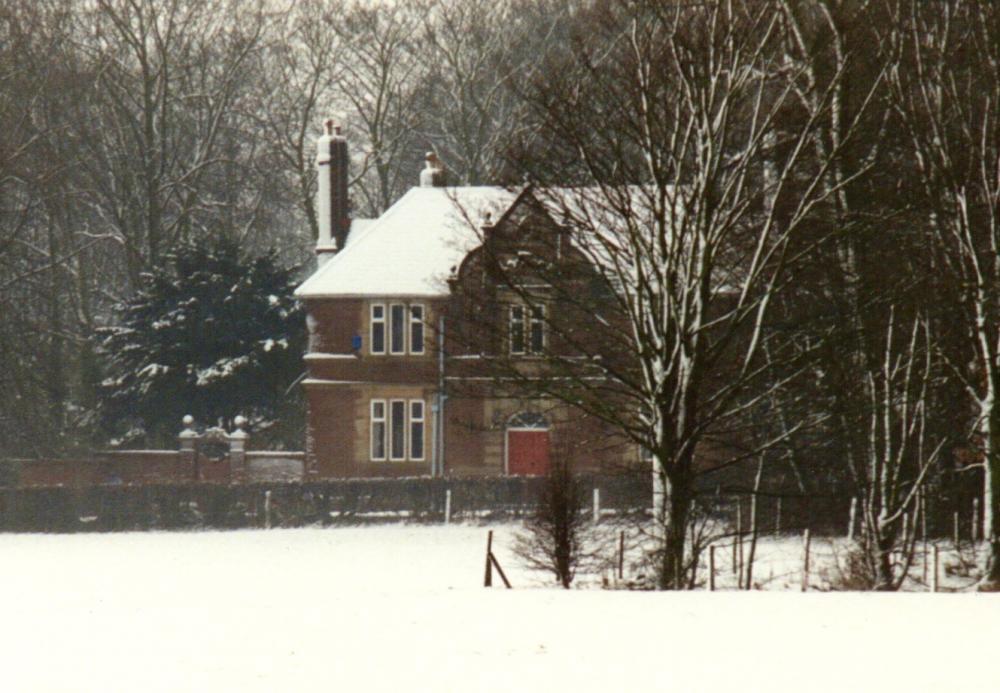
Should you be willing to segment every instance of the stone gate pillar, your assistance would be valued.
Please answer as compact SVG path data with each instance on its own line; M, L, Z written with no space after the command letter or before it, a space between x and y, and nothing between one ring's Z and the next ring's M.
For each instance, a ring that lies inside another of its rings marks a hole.
M247 479L246 447L249 435L244 429L247 420L242 416L237 416L234 420L235 430L228 436L229 444L229 474L231 483L244 483Z
M196 446L199 435L193 428L194 420L191 415L187 415L182 418L184 428L178 437L179 441L179 452L182 468L186 470L188 477L196 481L198 480L197 460L196 459L197 453Z

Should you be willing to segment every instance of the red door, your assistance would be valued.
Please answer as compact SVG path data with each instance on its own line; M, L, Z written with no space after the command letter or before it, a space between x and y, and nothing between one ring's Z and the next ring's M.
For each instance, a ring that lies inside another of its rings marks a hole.
M543 475L549 472L549 430L541 429L526 430L522 429L508 429L507 437L508 473L512 475Z

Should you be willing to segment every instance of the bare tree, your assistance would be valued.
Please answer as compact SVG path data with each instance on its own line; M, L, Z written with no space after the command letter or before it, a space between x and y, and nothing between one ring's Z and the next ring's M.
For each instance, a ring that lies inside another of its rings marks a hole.
M476 185L504 180L505 150L514 139L527 136L525 107L514 86L536 70L564 22L566 9L557 3L510 0L495 2L488 0L431 0L426 4L423 26L425 45L418 53L430 95L423 126L427 137L447 165L456 183Z
M261 93L253 115L261 124L268 147L273 151L276 169L287 173L297 207L309 232L300 235L300 239L309 242L310 248L318 237L318 225L315 204L316 182L314 155L314 138L320 123L337 109L335 83L341 45L330 28L338 20L340 5L331 6L318 0L295 3L259 57L261 72L264 76L259 86Z
M913 559L918 515L918 497L939 458L946 439L935 440L928 426L930 396L934 371L933 353L926 319L914 319L908 334L899 335L901 321L891 309L885 325L883 358L879 368L866 374L863 385L869 400L866 450L863 459L851 470L862 493L860 551L871 588L882 591L897 591L906 578Z
M229 159L223 147L250 54L259 49L267 20L263 7L221 0L216 2L101 0L80 14L86 33L82 38L94 81L86 118L79 123L77 141L86 152L80 161L86 176L81 180L82 193L102 226L111 232L124 251L128 276L134 285L144 267L157 264L163 252L201 226L197 215L215 217L221 200L207 192L208 182ZM228 18L239 13L239 23Z
M378 216L404 191L413 184L413 174L421 160L420 143L414 140L424 116L421 106L425 98L422 75L423 63L418 59L420 15L413 3L402 2L377 7L357 1L343 4L339 18L329 26L340 43L341 59L334 77L338 92L338 100L347 106L346 122L356 131L362 134L362 154L355 188L363 199L362 214Z
M820 402L829 414L829 436L849 467L865 456L866 439L856 417L866 409L867 397L860 384L879 360L882 324L869 325L868 315L882 313L882 305L912 290L911 267L887 260L881 239L891 238L890 244L900 244L900 206L905 204L895 191L898 173L893 166L894 146L892 110L887 98L886 75L896 63L891 47L876 30L888 17L880 3L863 1L855 3L781 1L781 13L787 28L783 48L786 63L801 71L793 93L801 109L817 119L810 143L818 160L829 162L822 184L827 199L812 221L815 248L796 277L795 293L804 296L808 310L796 313L797 329L813 343L809 354L802 354L822 373L823 399L815 399L819 393L811 393L814 409ZM845 146L845 134L853 128L851 142ZM818 296L824 309L815 310Z
M953 365L952 374L963 379L967 394L978 410L974 427L983 450L985 531L990 547L989 567L982 587L1000 587L1000 411L1000 266L1000 118L1000 8L993 2L973 0L950 0L934 3L900 0L892 4L895 16L890 36L902 58L903 68L893 72L894 96L912 146L912 165L919 178L927 222L935 234L944 269L957 277L963 294L954 312L974 349L974 365L969 373L961 363Z
M125 2L75 3L64 0L7 3L0 13L5 39L0 94L6 127L0 149L2 220L0 224L0 302L3 306L0 342L9 375L0 377L4 405L0 414L4 442L26 454L40 454L89 442L87 428L93 421L94 387L100 379L100 355L95 353L94 330L113 320L113 306L130 292L131 282L182 237L203 234L231 235L252 244L268 237L260 230L287 224L287 196L276 194L274 165L266 165L251 122L259 122L258 62L252 62L274 26L274 16L249 3ZM237 26L226 16L238 9L243 20Z
M563 459L556 459L545 478L534 514L526 521L524 534L519 535L515 548L516 554L531 568L552 573L563 587L569 589L578 570L587 559L586 539L587 521L583 512L582 488L569 463Z
M65 115L82 96L83 71L74 63L72 41L74 29L70 4L56 0L40 3L10 2L0 12L0 31L5 37L0 54L0 116L6 125L0 135L0 265L4 277L0 282L0 351L6 366L0 378L0 436L3 446L40 454L66 445L64 434L76 427L85 414L68 406L71 397L79 398L90 378L87 340L82 334L92 322L92 272L100 240L85 234L86 220L73 193L72 169L78 157L65 145L70 127Z
M550 61L526 94L542 140L517 159L539 185L531 190L563 230L551 237L574 248L588 268L567 282L564 263L550 265L551 254L520 257L517 272L506 272L508 289L533 306L563 350L544 353L545 372L520 379L546 396L566 401L607 423L627 441L650 452L654 461L655 516L660 527L659 587L684 587L686 532L698 475L725 453L724 431L783 382L766 382L762 345L768 332L768 315L795 254L790 244L813 211L853 179L829 182L829 165L855 133L858 118L843 126L842 141L817 158L812 140L838 74L819 87L811 113L798 108L795 96L803 78L801 69L787 65L779 49L783 28L780 13L769 3L747 5L723 1L689 6L636 3L582 14L576 39ZM588 270L598 275L590 291L581 291L580 277ZM753 459L773 439L740 454ZM525 284L525 273L545 281ZM544 304L560 306L546 314Z

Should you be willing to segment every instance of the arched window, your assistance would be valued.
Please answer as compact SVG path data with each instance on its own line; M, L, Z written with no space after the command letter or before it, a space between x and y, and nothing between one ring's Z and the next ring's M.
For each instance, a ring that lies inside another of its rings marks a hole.
M507 427L509 429L513 428L518 429L547 429L549 426L545 417L541 414L534 412L520 412L515 414L508 420Z

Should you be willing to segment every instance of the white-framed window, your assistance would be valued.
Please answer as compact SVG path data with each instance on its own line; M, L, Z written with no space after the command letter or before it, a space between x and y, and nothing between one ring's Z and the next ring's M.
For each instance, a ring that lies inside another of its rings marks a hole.
M410 400L409 405L410 410L409 431L409 455L411 460L416 461L420 461L424 460L425 422L425 408L423 400Z
M410 354L424 354L424 306L421 304L410 304Z
M372 400L370 405L371 409L371 422L370 431L371 439L370 458L374 461L381 461L386 459L386 404L385 400Z
M386 328L385 309L385 304L371 304L370 335L370 353L375 354L385 354L385 349Z
M390 305L390 313L389 317L390 325L389 336L390 346L390 353L394 355L406 354L406 309L405 304L395 303Z
M391 400L389 404L390 414L389 439L389 446L390 460L395 461L404 461L406 457L406 400Z
M518 355L541 354L545 348L545 306L536 306L530 307L518 304L510 306L508 331L509 339L509 350L512 355Z
M424 355L426 348L426 330L425 325L426 309L424 304L401 303L375 303L370 306L370 342L369 353L380 355L388 354L395 355Z
M535 306L531 308L530 332L529 337L529 347L530 353L536 354L540 354L544 351L545 345L545 310L544 306Z
M373 399L370 403L371 420L370 425L370 461L409 461L420 462L426 459L426 408L425 401L421 399L406 400L402 399Z
M511 354L518 355L525 353L525 334L524 307L520 305L515 305L510 307L509 312L509 345Z

